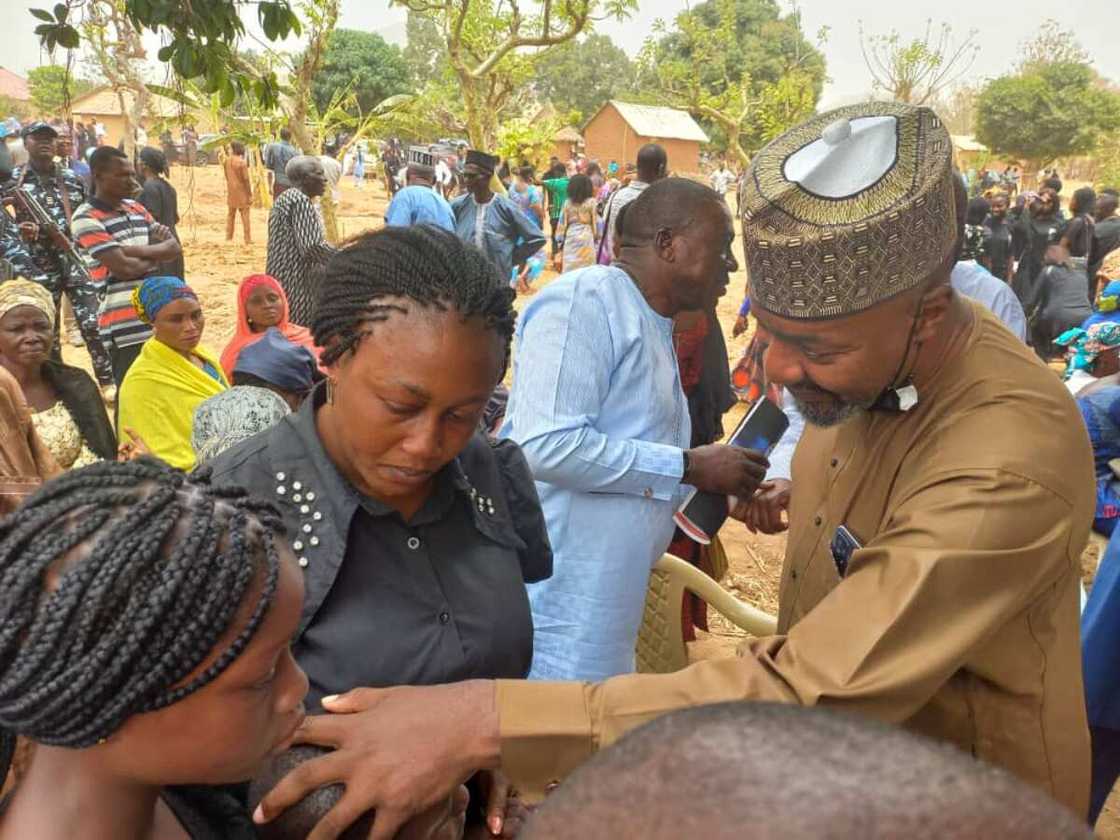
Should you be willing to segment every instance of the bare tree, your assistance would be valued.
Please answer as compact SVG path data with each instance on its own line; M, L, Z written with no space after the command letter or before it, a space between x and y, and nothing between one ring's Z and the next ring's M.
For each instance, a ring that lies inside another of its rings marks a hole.
M950 89L946 89L937 96L928 101L927 105L936 111L951 133L962 135L971 135L975 133L976 113L976 104L980 87L963 83Z
M958 82L971 70L981 48L977 42L978 30L971 30L960 44L953 46L952 27L944 22L935 33L932 18L927 23L924 37L905 42L895 30L885 35L865 35L862 20L859 25L861 51L875 88L887 94L896 101L920 105L925 104L943 90Z
M151 95L142 73L146 54L139 31L135 29L126 14L123 0L89 0L82 27L98 69L103 73L117 97L125 123L125 152L130 156L134 155L136 132L147 110Z

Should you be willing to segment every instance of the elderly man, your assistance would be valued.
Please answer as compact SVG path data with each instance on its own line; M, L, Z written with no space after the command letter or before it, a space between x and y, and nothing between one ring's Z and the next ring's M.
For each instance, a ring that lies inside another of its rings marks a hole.
M668 546L673 534L673 514L690 488L743 497L752 496L765 471L764 457L732 446L691 447L690 413L674 350L673 319L678 313L706 308L723 292L737 264L731 253L733 230L731 215L713 191L686 179L669 179L649 188L628 211L618 259L613 266L573 271L543 289L519 320L513 387L502 433L521 445L535 477L554 554L553 577L528 586L535 630L531 679L599 679L634 670L634 650L651 567Z
M310 324L315 303L316 289L323 265L337 249L327 241L321 215L313 199L323 195L328 183L321 161L314 156L298 155L287 162L286 175L293 188L285 190L276 200L269 214L266 272L279 281L289 300L291 322L301 325Z
M460 239L475 244L498 269L501 277L509 278L515 265L520 266L531 256L537 253L546 241L543 232L509 199L493 192L490 185L499 158L474 150L468 150L463 176L467 192L454 200L451 205L455 220L455 231Z
M300 737L341 748L276 789L264 808L266 817L320 783L343 781L350 799L339 823L373 807L386 830L449 791L474 768L500 766L524 794L537 796L601 747L642 723L674 709L733 700L767 700L840 709L904 726L998 764L1084 816L1088 799L1089 747L1079 650L1080 559L1094 511L1093 458L1085 435L1054 433L1078 428L1079 414L1058 380L987 311L957 294L948 282L958 248L950 137L932 110L877 101L820 115L780 136L755 157L740 194L752 299L768 348L765 363L769 378L789 389L809 424L794 461L795 489L776 636L748 641L738 657L705 661L672 675L626 675L598 683L473 682L440 687L357 691L323 703L335 715L309 721Z
M406 186L392 198L385 215L386 226L398 226L405 227L417 224L431 224L455 233L455 219L450 205L435 185L436 176L433 156L427 149L412 146L408 153L409 161L406 178Z

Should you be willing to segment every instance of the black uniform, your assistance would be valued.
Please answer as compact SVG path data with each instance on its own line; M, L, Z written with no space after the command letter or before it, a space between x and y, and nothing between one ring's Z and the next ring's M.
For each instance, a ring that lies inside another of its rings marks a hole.
M239 486L280 506L291 546L304 572L306 598L293 652L310 680L309 707L317 707L322 697L356 687L443 683L474 678L522 678L528 673L532 656L532 622L525 585L551 576L552 555L533 479L520 449L510 440L494 443L477 433L460 456L437 475L433 494L407 524L395 511L356 492L329 459L317 435L314 413L326 395L320 386L298 411L270 430L224 453L213 462L215 483Z

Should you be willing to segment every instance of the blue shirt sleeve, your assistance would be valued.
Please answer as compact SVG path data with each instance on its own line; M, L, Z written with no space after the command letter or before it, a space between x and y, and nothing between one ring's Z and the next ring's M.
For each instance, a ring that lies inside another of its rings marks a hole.
M585 287L573 284L571 294L538 297L527 316L519 337L513 388L504 433L520 444L536 479L572 491L634 494L670 502L678 492L683 474L682 450L676 446L618 436L600 424L599 413L610 389L627 387L614 379L615 353L611 343L610 320L603 301Z
M385 222L386 226L400 226L402 227L411 225L411 203L407 194L402 190L391 201L386 211L385 218Z

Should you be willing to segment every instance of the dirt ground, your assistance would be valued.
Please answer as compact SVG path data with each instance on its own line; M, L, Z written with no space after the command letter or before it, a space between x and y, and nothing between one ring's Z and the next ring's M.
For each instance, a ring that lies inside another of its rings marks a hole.
M175 166L170 177L178 192L181 221L178 231L183 242L188 280L201 297L207 319L204 344L219 353L233 334L236 311L235 291L240 280L248 274L263 272L266 258L267 210L254 208L251 212L253 244L243 245L239 226L232 242L225 242L225 190L220 168L212 166L190 169ZM740 598L774 615L777 611L778 587L786 542L785 537L753 536L739 523L729 522L720 533L729 559L729 571L722 584ZM342 184L339 218L343 237L381 226L387 197L382 185L368 180L359 191L348 177ZM714 613L710 617L711 633L700 633L690 649L692 659L732 655L745 634ZM747 337L730 338L745 282L745 274L742 270L732 280L727 296L721 301L718 312L728 339L729 363L736 362L746 346ZM1114 793L1097 828L1099 837L1120 840L1120 796ZM88 367L86 352L67 347L67 360ZM743 410L736 407L726 419L725 427L730 431L738 421ZM546 273L542 283L547 283L554 275ZM528 298L520 298L519 308Z

